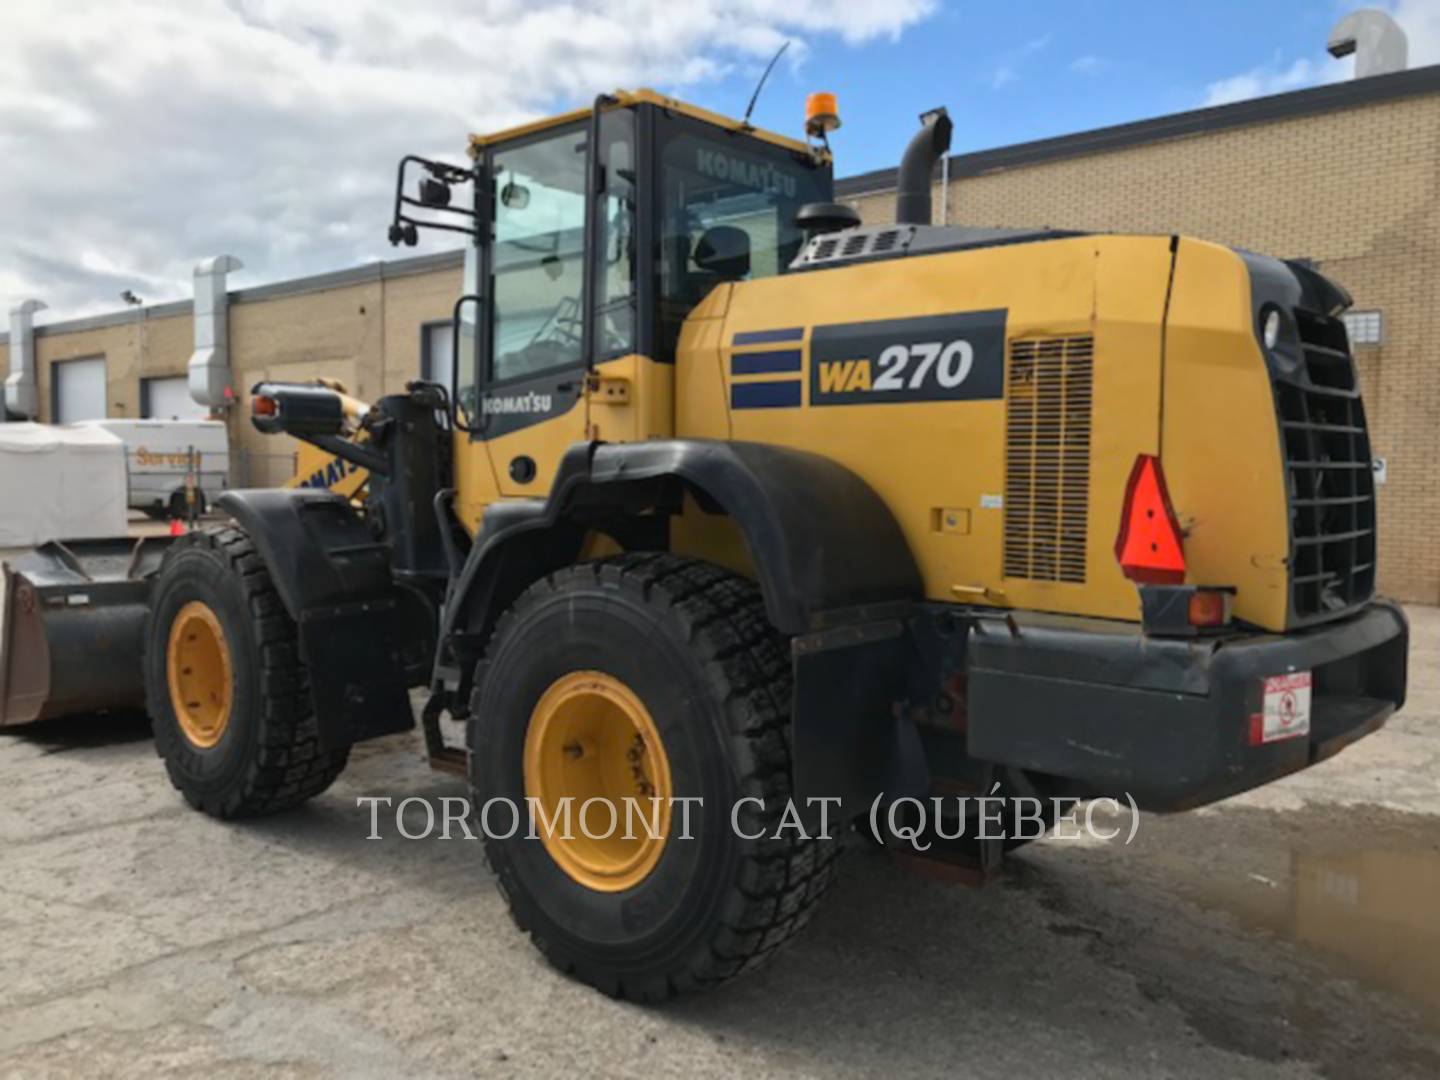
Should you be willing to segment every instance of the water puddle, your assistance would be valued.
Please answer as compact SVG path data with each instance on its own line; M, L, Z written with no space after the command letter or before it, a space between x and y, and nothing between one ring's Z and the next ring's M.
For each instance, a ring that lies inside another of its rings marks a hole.
M1296 850L1291 853L1289 880L1275 880L1257 873L1223 889L1213 882L1208 895L1248 925L1286 937L1338 963L1345 972L1360 981L1401 995L1417 1005L1433 1023L1440 1027L1440 850L1363 850L1317 853Z

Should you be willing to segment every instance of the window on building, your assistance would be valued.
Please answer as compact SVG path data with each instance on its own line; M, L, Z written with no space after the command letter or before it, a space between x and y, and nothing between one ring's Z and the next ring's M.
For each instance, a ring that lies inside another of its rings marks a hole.
M107 416L106 362L102 356L61 361L56 362L51 369L52 383L52 416L55 423L73 423L86 420L103 419Z
M187 376L142 378L140 386L141 396L141 417L149 419L200 420L207 419L211 411L190 396Z
M1383 322L1382 313L1378 310L1352 311L1342 316L1351 345L1381 345L1383 338Z

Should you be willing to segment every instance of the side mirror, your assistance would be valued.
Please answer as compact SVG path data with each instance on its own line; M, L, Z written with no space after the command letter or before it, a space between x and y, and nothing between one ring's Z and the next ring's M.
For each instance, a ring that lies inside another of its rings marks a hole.
M443 208L449 206L451 199L451 190L449 185L441 180L431 177L422 179L419 185L419 199L424 206L432 208Z
M748 234L743 230L734 226L718 225L707 229L696 242L692 257L696 266L703 270L713 273L726 280L739 280L750 272L751 259L750 240Z
M530 199L530 190L525 186L510 180L503 187L500 194L500 201L507 209L516 210L523 210L528 206Z
M418 242L418 231L414 223L403 223L396 222L389 227L388 238L392 246L397 246L403 244L410 247L416 246Z

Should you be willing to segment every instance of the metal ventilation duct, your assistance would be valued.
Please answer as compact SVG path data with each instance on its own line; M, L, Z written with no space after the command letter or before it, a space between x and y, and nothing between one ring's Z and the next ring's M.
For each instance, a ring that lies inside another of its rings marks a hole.
M1336 58L1355 54L1354 78L1360 78L1402 71L1408 67L1408 40L1406 34L1389 14L1375 9L1362 9L1345 16L1331 30L1327 43L1327 51Z
M38 400L33 319L33 314L48 307L43 301L26 300L10 310L9 351L9 374L5 381L3 398L4 408L0 410L0 414L8 413L19 418L34 419L38 416Z
M214 409L232 404L234 399L228 339L228 294L226 286L226 274L243 266L240 260L231 255L220 255L199 262L194 270L194 350L187 366L189 393L196 402Z

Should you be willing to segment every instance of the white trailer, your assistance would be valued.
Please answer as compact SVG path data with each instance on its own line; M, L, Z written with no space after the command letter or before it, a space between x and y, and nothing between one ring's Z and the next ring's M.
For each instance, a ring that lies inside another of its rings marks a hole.
M124 443L129 492L127 505L157 518L182 517L186 514L185 483L193 448L196 464L197 510L202 512L228 485L229 467L228 433L224 422L204 420L107 420L88 421L84 426L103 428L116 436Z

